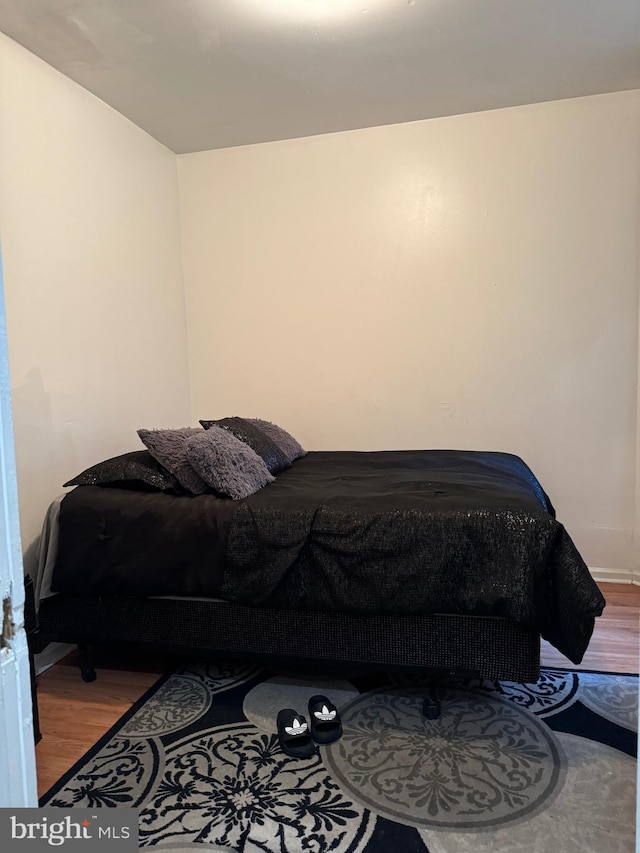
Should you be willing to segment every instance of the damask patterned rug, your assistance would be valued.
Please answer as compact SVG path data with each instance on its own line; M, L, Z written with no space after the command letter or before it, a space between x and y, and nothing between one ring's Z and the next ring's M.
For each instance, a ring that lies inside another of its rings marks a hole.
M160 681L40 802L49 806L139 807L141 847L174 853L228 851L248 853L474 853L488 851L625 853L634 850L638 677L545 669L536 686L449 679L439 687L442 710L439 720L428 721L421 712L427 686L412 677L372 676L333 681L278 676L247 665L191 665ZM279 748L275 722L278 709L290 707L307 715L308 698L317 693L326 694L340 709L344 730L342 738L306 760L288 757Z

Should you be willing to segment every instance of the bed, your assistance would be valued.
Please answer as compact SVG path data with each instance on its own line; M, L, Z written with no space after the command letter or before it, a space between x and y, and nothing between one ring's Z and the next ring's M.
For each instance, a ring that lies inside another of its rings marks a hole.
M39 629L45 640L68 642L84 647L102 644L149 645L190 655L219 654L277 661L323 663L328 667L416 668L435 674L450 673L529 683L539 678L541 636L548 640L575 664L581 660L605 601L537 479L521 458L507 453L447 450L364 452L308 452L251 495L238 501L214 492L194 495L118 482L77 485L49 510L45 548L38 579ZM93 677L86 660L83 677Z

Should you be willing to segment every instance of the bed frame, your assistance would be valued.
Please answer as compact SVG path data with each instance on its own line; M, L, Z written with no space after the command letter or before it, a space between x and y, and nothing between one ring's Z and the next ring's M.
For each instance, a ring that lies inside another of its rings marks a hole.
M248 658L277 664L312 665L341 672L350 669L422 670L426 675L457 675L518 682L536 682L540 671L540 635L525 631L506 619L455 615L375 615L352 613L329 613L253 608L217 600L199 599L143 598L58 594L40 601L39 630L44 642L56 641L77 644L81 650L82 677L89 682L96 677L87 650L92 645L127 644L155 648L193 657L219 656Z

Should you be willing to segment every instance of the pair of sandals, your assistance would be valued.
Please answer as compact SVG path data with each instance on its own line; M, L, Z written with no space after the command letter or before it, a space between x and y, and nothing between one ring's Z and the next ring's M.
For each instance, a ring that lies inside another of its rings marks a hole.
M325 695L316 695L309 698L308 707L310 726L304 716L291 709L284 709L278 712L277 719L277 727L279 742L284 753L295 758L305 758L313 756L316 751L316 744L326 745L332 743L342 736L342 724L336 707Z

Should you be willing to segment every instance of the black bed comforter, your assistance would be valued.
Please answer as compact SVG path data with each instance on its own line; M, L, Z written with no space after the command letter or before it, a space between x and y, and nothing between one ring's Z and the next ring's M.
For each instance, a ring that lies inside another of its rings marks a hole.
M540 633L575 663L581 659L604 601L587 568L533 473L518 457L504 453L441 451L311 452L271 484L244 501L234 502L211 495L183 497L79 486L62 501L60 517L60 551L54 574L54 589L123 594L216 596L244 604L273 608L370 613L441 613L505 617Z

